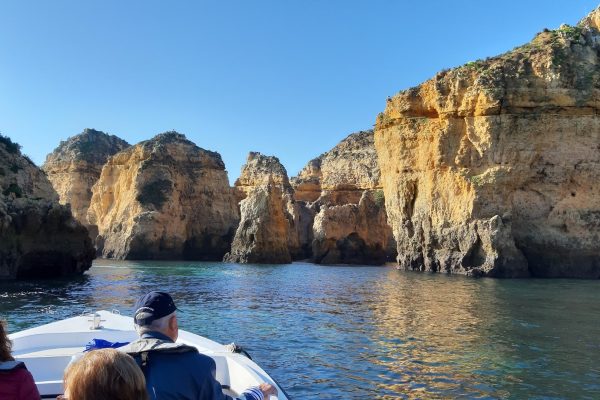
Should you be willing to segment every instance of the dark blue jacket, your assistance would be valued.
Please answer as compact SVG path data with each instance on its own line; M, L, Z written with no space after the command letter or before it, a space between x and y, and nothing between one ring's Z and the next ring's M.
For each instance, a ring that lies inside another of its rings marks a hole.
M213 359L198 352L195 348L183 345L175 346L170 338L158 332L147 332L137 341L120 349L132 355L141 367L146 378L146 383L150 399L155 400L233 400L228 396L223 394L220 383L215 379L216 373L216 365ZM142 359L142 353L136 352L141 348L135 342L144 342L143 348L148 348L147 343L155 342L173 346L174 351L148 350L145 363ZM250 400L255 400L254 395L246 393L241 397Z

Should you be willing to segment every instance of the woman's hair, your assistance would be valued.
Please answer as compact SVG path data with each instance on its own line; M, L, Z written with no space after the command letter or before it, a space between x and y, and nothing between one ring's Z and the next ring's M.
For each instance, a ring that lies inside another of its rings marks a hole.
M12 344L7 335L6 326L6 321L0 319L0 362L5 361L13 361L14 359L11 354Z
M64 375L64 382L65 392L70 400L148 400L144 375L132 357L125 353L112 349L101 349L88 352L82 357L68 366Z

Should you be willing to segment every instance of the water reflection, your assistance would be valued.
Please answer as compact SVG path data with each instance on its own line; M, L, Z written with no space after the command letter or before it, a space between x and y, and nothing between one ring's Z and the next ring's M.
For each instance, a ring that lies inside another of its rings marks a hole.
M502 357L501 353L489 347L486 338L491 318L499 312L495 304L486 301L487 297L480 295L481 287L478 282L458 277L443 277L425 274L411 274L399 276L397 271L390 271L387 278L381 281L375 291L376 297L373 301L372 313L374 329L370 335L377 350L372 361L386 370L378 384L378 388L381 398L452 398L460 395L501 397L506 394L492 387L495 371L488 368Z
M582 281L502 281L399 272L393 269L372 267L326 267L304 264L272 266L223 264L219 263L125 262L98 260L88 274L75 281L51 281L27 283L0 283L0 314L8 315L15 330L69 316L90 309L118 309L129 314L136 298L149 290L165 290L171 292L182 311L181 327L221 342L236 341L249 349L255 360L283 384L293 397L326 399L467 398L521 398L549 396L555 398L600 398L599 372L600 349L597 339L600 335L600 282Z

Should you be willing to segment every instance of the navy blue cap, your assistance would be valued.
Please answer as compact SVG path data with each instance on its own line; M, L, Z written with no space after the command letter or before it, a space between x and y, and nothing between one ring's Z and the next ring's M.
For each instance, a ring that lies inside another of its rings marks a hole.
M164 292L152 291L141 297L137 301L135 305L134 322L138 325L148 325L152 322L168 315L177 310L177 309L172 298L169 294Z

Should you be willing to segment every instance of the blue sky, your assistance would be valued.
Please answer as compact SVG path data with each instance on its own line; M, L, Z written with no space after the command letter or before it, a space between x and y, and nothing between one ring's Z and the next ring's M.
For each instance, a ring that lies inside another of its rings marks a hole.
M501 53L526 42L545 27L556 28L562 23L574 24L598 5L597 0L530 0L493 2L472 0L414 2L385 0L209 1L41 1L3 0L0 4L0 131L22 144L24 152L40 165L61 140L80 132L87 127L102 130L134 143L171 129L178 130L201 147L220 152L233 182L250 150L278 156L293 177L310 159L329 149L352 132L371 128L387 97L427 79L443 68L455 67L469 61Z

